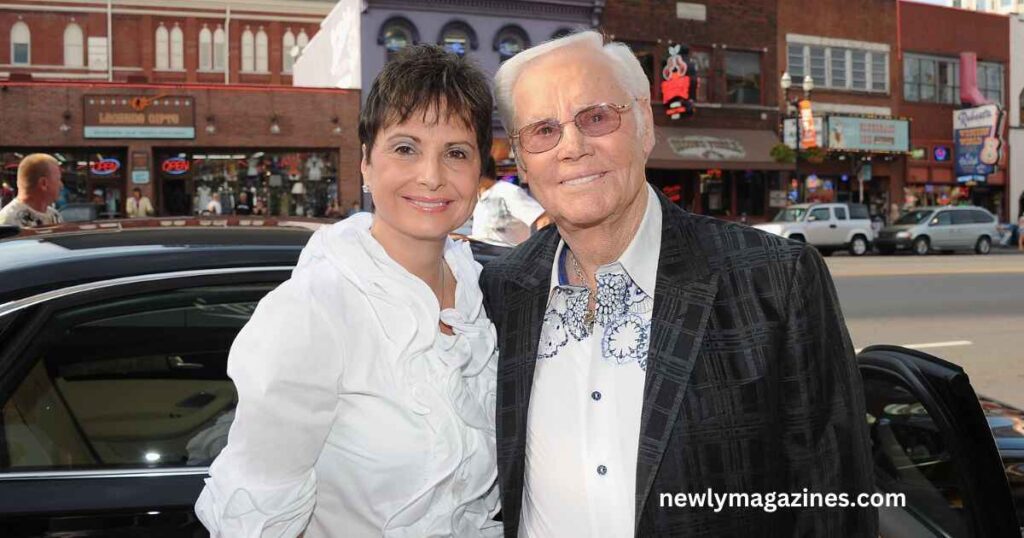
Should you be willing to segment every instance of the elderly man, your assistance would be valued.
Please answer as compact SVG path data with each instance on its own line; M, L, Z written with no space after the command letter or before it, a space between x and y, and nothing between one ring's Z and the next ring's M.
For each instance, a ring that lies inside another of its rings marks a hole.
M38 153L26 156L19 164L17 175L18 197L0 209L0 225L18 226L24 228L46 226L63 222L59 213L52 206L58 198L63 187L59 162L50 155Z
M814 249L738 225L684 212L647 185L644 165L655 143L649 81L626 45L604 43L599 33L583 32L527 50L503 64L495 79L499 110L514 145L520 171L554 223L484 270L481 281L488 311L498 330L500 353L497 400L497 450L504 523L507 537L826 536L877 536L877 512L854 508L779 508L776 512L755 507L681 507L664 504L680 493L846 493L852 498L874 489L862 389L853 350L827 269Z

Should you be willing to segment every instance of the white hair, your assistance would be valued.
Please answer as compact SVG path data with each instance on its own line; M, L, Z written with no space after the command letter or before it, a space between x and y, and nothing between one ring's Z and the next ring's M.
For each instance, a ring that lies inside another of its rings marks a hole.
M649 102L651 96L650 83L639 61L628 46L622 43L614 42L605 43L602 35L595 31L587 30L549 41L521 52L503 63L495 76L495 95L499 114L506 132L513 134L516 129L513 90L520 75L531 62L543 56L567 47L577 46L606 55L615 76L622 87L631 97ZM634 112L639 116L639 107L633 107Z

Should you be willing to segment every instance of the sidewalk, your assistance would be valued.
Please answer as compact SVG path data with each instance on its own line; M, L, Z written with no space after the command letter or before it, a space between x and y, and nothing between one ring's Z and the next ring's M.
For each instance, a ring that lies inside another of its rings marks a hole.
M960 274L1024 274L1024 254L1014 249L1004 249L999 253L994 249L992 255L982 256L971 253L917 255L907 254L886 256L876 255L857 257L836 255L825 259L834 277L875 277Z

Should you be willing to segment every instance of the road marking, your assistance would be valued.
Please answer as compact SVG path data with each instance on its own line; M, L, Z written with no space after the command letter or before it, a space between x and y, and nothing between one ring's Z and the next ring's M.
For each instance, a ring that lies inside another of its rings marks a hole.
M958 341L939 342L916 344L907 344L900 346L906 348L919 350L935 348L956 347L974 345L971 341L962 340ZM855 353L860 353L863 348L855 349Z

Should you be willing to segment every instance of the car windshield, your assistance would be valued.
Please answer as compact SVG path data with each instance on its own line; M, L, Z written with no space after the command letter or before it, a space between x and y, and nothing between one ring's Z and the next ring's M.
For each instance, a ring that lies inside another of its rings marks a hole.
M914 225L919 224L927 220L934 211L929 210L914 210L900 217L895 223L897 225Z
M806 212L806 209L802 208L787 208L776 215L773 222L796 222L801 220Z

